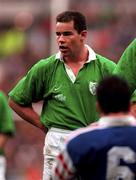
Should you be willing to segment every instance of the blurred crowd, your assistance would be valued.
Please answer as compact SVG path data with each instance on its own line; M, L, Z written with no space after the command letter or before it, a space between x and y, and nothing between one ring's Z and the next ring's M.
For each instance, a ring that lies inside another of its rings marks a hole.
M51 26L50 19L51 13L47 12L42 14L34 19L26 17L28 22L22 22L20 17L16 18L14 22L0 24L0 86L7 94L16 81L24 75L33 64L40 59L48 57L52 53L50 52L51 30ZM102 3L90 3L90 1L86 0L86 2L74 0L69 5L69 9L80 10L86 15L88 24L88 40L87 42L96 52L101 54L116 62L117 62L120 56L125 48L132 40L136 36L135 25L136 12L129 13L124 9L123 14L122 11L117 12L117 7L114 7L114 4L110 3L110 6L102 6Z
M13 139L9 141L6 148L7 162L8 162L7 167L7 180L41 180L42 178L42 174L43 166L42 161L43 163L43 148L44 138L43 133L37 130L37 128L33 127L29 124L18 121L16 121L16 135Z
M41 17L35 20L34 24L29 28L28 29L24 29L23 24L1 24L0 27L0 80L0 87L7 93L8 93L11 87L15 84L18 79L22 77L28 70L38 59L43 58L49 54L49 36L50 28L48 15L44 17Z
M20 16L13 21L7 22L0 22L0 87L7 95L10 90L23 75L28 71L30 67L40 59L48 57L51 53L50 49L50 45L51 25L50 20L51 12L50 11L43 13L37 17L33 17L28 16L21 21ZM71 0L68 8L71 10L76 10L80 11L86 15L88 24L88 38L87 43L98 53L118 63L118 61L123 51L130 42L136 37L135 22L136 16L136 12L126 8L126 9L119 4L120 1L110 1L110 3L107 1L95 1L83 0ZM41 180L42 164L42 159L43 135L36 129L30 125L23 121L16 121L17 132L15 138L9 142L6 151L7 151L8 165L8 179L11 180L21 179L21 173L22 175L22 180L30 180L32 179L37 180ZM128 1L130 3L134 3L132 1ZM129 8L133 6L131 5Z

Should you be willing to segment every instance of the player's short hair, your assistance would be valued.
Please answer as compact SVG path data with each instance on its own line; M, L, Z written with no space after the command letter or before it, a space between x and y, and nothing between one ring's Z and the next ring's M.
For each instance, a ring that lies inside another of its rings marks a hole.
M116 112L128 112L130 107L130 105L131 93L130 88L127 82L123 79L122 78L115 75L113 75L108 77L107 77L100 81L96 90L97 100L99 104L102 111L107 114L109 113Z
M74 28L78 31L76 32L80 33L84 30L87 30L86 20L85 16L81 13L76 11L65 11L57 15L56 19L56 23L59 22L68 22L73 21L74 23Z

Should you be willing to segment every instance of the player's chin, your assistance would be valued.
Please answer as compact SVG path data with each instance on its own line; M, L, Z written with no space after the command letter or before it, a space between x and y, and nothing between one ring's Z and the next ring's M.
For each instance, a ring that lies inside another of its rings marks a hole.
M67 52L69 51L63 50L62 49L61 54L64 56L68 56L69 53Z

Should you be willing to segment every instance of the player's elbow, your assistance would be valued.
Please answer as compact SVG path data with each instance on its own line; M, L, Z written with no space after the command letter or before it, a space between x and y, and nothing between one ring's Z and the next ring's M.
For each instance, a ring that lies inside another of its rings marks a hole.
M11 108L14 108L15 104L15 103L9 96L8 103Z

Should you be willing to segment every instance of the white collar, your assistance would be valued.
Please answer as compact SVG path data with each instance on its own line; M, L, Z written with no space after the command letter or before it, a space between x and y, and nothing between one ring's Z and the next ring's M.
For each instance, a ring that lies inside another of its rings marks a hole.
M87 48L89 53L88 60L85 62L88 63L93 60L96 60L96 54L92 48L86 44L85 45ZM59 51L56 55L55 59L60 59L62 62L63 60L61 56L61 52Z
M74 137L83 133L89 132L95 130L111 127L120 126L136 126L136 120L133 116L129 115L125 116L123 116L118 118L116 117L107 117L109 116L101 117L98 122L93 123L86 127L80 128L72 132L68 139L68 141Z
M121 126L131 126L135 125L136 127L136 120L133 116L129 115L125 116L119 117L112 117L104 116L106 117L101 117L98 122L100 127L103 126L101 127L106 127Z

